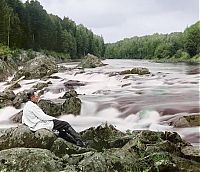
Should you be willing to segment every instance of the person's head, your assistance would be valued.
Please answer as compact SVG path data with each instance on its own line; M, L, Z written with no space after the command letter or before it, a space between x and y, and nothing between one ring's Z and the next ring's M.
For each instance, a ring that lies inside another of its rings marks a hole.
M27 95L28 100L32 101L33 103L37 103L39 99L39 95L38 97L34 91L30 91L32 92L28 92Z

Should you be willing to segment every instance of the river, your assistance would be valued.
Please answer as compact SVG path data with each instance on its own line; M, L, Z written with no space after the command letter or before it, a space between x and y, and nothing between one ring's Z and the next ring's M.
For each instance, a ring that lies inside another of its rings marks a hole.
M78 117L71 114L62 115L58 118L68 121L77 131L81 131L90 127L94 127L103 123L113 124L116 128L123 131L130 130L139 130L168 131L176 131L185 139L195 145L199 145L200 141L199 130L200 132L200 127L176 128L169 125L176 117L183 115L190 115L199 113L199 74L188 75L187 72L198 66L190 65L183 63L157 63L144 60L119 60L109 59L102 62L108 65L92 69L85 69L84 73L77 69L67 70L61 73L52 74L55 76L59 76L61 79L49 79L52 83L43 96L40 97L43 99L55 99L63 95L65 92L64 82L71 80L77 80L85 83L85 86L76 87L75 89L79 95L82 102L81 113ZM6 128L17 125L12 123L8 120L12 115L20 111L12 107L7 107L0 110L0 128ZM145 67L149 69L151 74L142 76L134 75L127 77L123 75L114 75L113 73L133 68L134 67ZM22 87L13 91L16 93L30 88L37 83L43 81L37 80L24 80L19 82ZM71 69L77 65L75 61L70 63L60 64ZM0 91L3 91L7 86L4 82L0 82Z

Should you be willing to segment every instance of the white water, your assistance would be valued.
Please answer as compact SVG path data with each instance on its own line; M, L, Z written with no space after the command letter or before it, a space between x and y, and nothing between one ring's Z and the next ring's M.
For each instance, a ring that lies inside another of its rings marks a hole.
M91 69L85 69L85 73L78 73L79 69L53 74L54 76L58 76L62 79L49 79L52 83L52 84L41 98L46 99L55 99L61 97L65 92L64 82L71 80L77 80L85 83L86 85L75 88L82 102L81 114L77 116L70 114L60 116L59 119L68 121L76 130L81 131L90 127L94 127L106 122L115 126L122 131L130 130L147 129L157 131L177 131L184 138L195 136L190 141L194 144L200 143L199 137L196 136L200 129L199 127L187 128L178 129L168 125L168 121L181 114L175 114L161 115L164 113L164 109L169 108L182 110L182 112L198 107L199 99L199 75L187 75L186 72L194 66L187 66L186 64L152 63L147 61L135 60L105 60L104 63L108 64L107 66ZM134 67L147 67L153 75L137 76L139 75L131 75L128 79L124 79L124 75L108 76L112 72L117 72L133 68ZM11 107L0 109L0 127L3 128L12 126L8 120L11 116L19 111ZM23 86L13 92L17 93L30 88L38 82L45 82L38 80L24 80L19 83ZM67 64L61 64L67 67L72 67L76 66L76 63L71 63ZM0 84L0 91L5 90L5 82Z

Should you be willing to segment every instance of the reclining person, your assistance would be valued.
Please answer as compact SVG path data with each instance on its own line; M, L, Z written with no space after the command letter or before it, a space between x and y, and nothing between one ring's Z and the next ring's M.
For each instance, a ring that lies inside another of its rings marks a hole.
M84 147L86 146L86 142L82 141L79 134L74 130L68 122L64 121L58 120L54 117L48 115L44 113L42 109L37 105L39 98L35 93L36 92L30 92L26 94L29 100L26 104L23 110L22 121L22 123L26 124L30 129L30 130L35 131L44 128L44 129L53 130L57 130L59 133L59 137L60 137L79 146Z

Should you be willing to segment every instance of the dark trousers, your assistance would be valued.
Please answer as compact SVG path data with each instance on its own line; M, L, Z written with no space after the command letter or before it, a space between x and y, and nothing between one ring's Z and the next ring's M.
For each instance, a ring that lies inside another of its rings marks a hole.
M76 143L81 141L80 135L72 128L72 127L68 122L55 119L53 121L54 125L53 129L59 131L59 137L60 137L66 140L67 141L71 142L75 144L78 144Z

